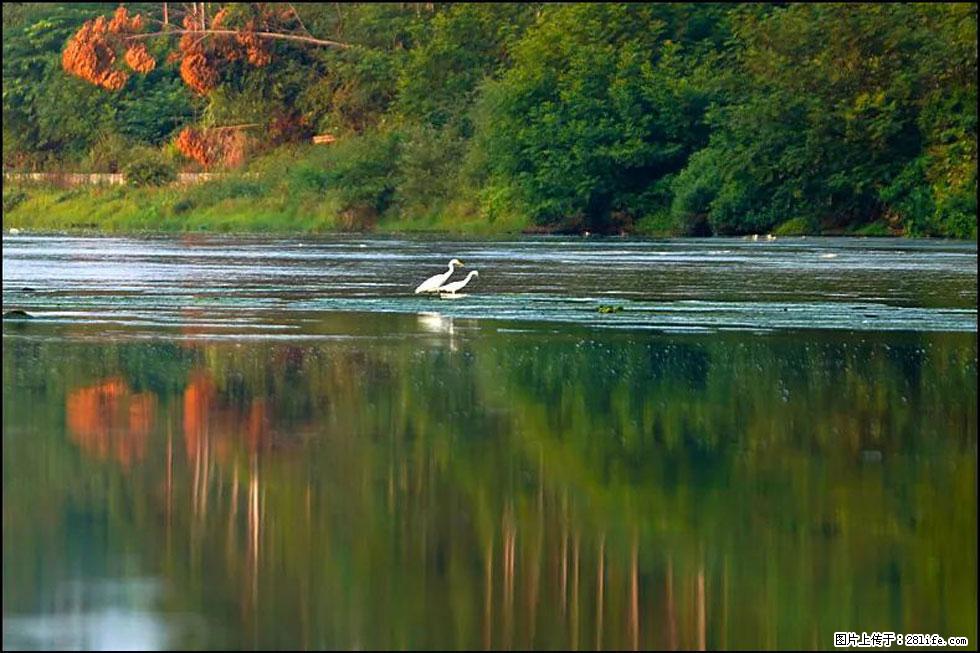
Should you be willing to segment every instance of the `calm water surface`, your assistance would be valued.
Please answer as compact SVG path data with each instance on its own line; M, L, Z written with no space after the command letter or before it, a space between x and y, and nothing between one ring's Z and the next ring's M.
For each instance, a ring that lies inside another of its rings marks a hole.
M975 244L837 239L659 241L558 239L453 242L386 238L268 239L200 236L149 239L4 236L3 310L22 309L36 317L3 325L3 648L718 648L784 647L831 648L836 630L977 636L977 250ZM466 296L452 301L413 296L410 290L455 255L480 272ZM599 305L622 306L620 313L598 314Z

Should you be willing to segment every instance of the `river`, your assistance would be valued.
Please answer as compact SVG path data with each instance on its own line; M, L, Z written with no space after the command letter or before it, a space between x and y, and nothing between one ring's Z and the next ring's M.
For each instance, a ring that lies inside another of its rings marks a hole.
M975 646L977 629L977 244L889 239L669 240L546 237L482 241L387 237L268 238L201 235L131 238L22 235L3 238L3 311L26 310L28 318L3 321L3 648L831 648L835 631L966 635ZM413 295L412 289L455 257L481 273L455 300Z

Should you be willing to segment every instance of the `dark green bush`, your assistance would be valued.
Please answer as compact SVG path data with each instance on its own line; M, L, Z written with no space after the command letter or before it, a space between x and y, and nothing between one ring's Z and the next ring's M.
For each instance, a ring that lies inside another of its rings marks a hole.
M395 134L374 132L337 143L330 152L328 163L329 168L327 180L336 193L343 210L380 214L389 206L395 189L401 139Z
M290 187L301 193L322 193L329 187L329 172L324 168L314 162L304 162L289 172L289 183Z
M148 154L134 160L127 165L124 171L127 182L135 186L160 186L168 184L177 179L177 171L173 165L165 161L162 155Z
M141 157L141 153L134 151L133 143L117 133L107 133L100 136L91 147L81 165L83 170L87 172L110 173L117 173L125 169L128 164Z
M185 213L189 211L195 207L195 203L191 199L187 198L182 198L174 203L172 210L174 214L181 214Z
M17 190L16 191L4 192L3 194L2 203L3 211L6 212L11 210L27 199L27 193Z

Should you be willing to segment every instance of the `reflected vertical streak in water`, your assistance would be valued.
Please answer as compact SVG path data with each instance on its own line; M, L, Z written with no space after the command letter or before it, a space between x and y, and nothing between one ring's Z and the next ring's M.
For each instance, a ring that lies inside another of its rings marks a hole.
M204 436L201 440L202 454L202 480L199 499L200 503L199 510L201 521L205 522L207 518L207 508L209 487L211 474L210 439L210 431L206 428Z
M704 569L703 564L699 567L697 582L698 628L699 646L699 650L706 650L706 617L705 594L705 584Z
M561 600L560 602L561 614L564 618L566 614L567 604L567 583L568 561L568 536L567 527L563 525L561 537L561 545L560 562L561 566L560 575L560 584Z
M248 516L249 533L248 558L250 582L250 595L249 593L253 630L253 643L257 640L258 617L258 568L260 535L259 474L257 456L254 452L251 457L249 489Z
M578 651L579 621L579 604L578 600L579 580L579 545L580 537L577 531L574 538L572 567L573 566L571 622L571 648Z
M172 423L168 415L167 420L167 459L166 482L166 531L165 535L167 556L169 557L172 544L172 538L173 494L173 462L172 433Z
M514 617L513 613L514 597L514 570L515 542L516 536L514 522L513 507L509 505L504 512L502 533L503 537L503 569L504 575L503 604L505 648L511 649L513 645L513 623Z
M486 551L485 580L484 630L483 637L485 650L490 650L492 643L491 635L492 631L492 607L493 585L493 539L491 535L487 540Z
M235 528L237 517L239 490L239 475L238 468L236 465L233 470L232 490L231 491L231 503L228 521L227 532L227 548L230 557L234 549L235 539Z
M631 579L630 620L631 646L634 651L639 649L639 619L638 592L637 543L636 537L634 536L631 553Z
M395 503L395 480L394 463L393 460L389 464L387 489L388 509L389 519L394 519Z
M668 557L666 588L667 599L669 648L672 650L677 650L678 646L676 614L674 595L673 566L672 557Z
M596 650L602 650L603 620L604 596L604 567L605 545L605 534L603 533L600 538L600 543L598 561L597 582L596 641Z
M721 649L727 649L728 611L729 572L728 556L726 555L723 562L722 595L722 613L721 636Z
M530 565L531 573L531 584L529 600L529 617L528 636L525 648L533 648L536 634L539 597L541 588L541 568L544 560L549 559L545 546L545 530L544 483L539 481L537 497L537 529L533 554L534 558ZM539 480L544 478L543 452L539 452Z

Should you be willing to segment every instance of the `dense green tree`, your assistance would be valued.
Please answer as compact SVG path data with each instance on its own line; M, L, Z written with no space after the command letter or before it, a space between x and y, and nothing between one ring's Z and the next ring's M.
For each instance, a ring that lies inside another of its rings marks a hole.
M54 166L78 160L107 133L119 133L134 142L159 145L177 128L193 118L192 99L172 69L159 69L137 80L118 93L107 93L85 82L64 74L61 65L61 53L65 42L83 21L95 14L110 12L115 5L94 3L44 5L36 3L5 3L3 7L3 157L5 166L25 167Z
M724 92L709 118L712 127L710 147L696 155L675 184L674 213L684 225L697 225L699 216L707 219L715 232L726 233L767 230L787 219L804 219L814 228L860 224L884 218L913 231L975 237L976 151L976 9L968 5L798 5L780 8L764 15L744 14L736 21L737 42L731 55L731 67L718 73Z
M540 8L533 4L487 4L456 4L435 16L428 38L411 51L399 77L399 110L407 120L440 127L462 121L461 129L468 134L468 111L477 94L479 84L509 62L510 49L523 34Z
M962 237L976 237L976 132L977 15L975 4L620 4L306 3L269 14L277 26L308 42L268 38L260 46L269 59L260 65L240 57L214 63L214 83L192 92L167 54L180 47L172 36L145 39L158 64L148 75L132 74L120 90L109 92L62 71L60 56L69 37L87 20L114 12L116 4L6 3L3 9L3 144L5 168L117 170L128 164L127 149L166 145L182 129L248 125L252 143L219 166L236 167L245 153L290 159L268 151L327 133L339 139L329 155L302 149L294 180L327 207L405 217L460 211L488 225L500 218L546 230L717 234L867 231ZM209 4L209 17L225 11L222 26L247 30L247 17L269 12L261 4ZM159 3L127 4L129 14L159 15ZM262 187L288 192L271 178Z
M485 88L479 143L485 150L493 184L501 184L537 221L553 225L572 220L570 226L600 229L627 226L629 218L642 216L664 201L662 179L682 168L689 152L702 142L705 134L700 124L707 99L704 89L690 83L684 72L695 59L687 56L686 44L673 39L667 21L677 19L672 8L655 5L565 5L547 7L527 35L515 46L513 66Z

